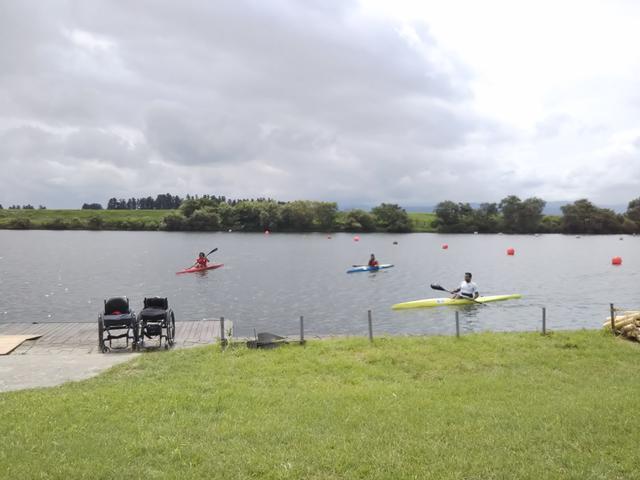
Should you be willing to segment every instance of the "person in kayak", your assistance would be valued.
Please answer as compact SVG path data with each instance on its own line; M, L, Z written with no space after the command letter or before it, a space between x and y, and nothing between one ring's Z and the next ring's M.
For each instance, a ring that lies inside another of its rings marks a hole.
M463 280L458 288L452 291L454 299L469 298L476 299L479 295L478 289L476 283L472 281L472 275L470 272L466 272Z
M198 257L192 267L204 268L208 265L208 260L204 252L200 252Z
M369 260L368 265L370 267L375 268L379 267L379 263L376 259L374 254L372 253Z

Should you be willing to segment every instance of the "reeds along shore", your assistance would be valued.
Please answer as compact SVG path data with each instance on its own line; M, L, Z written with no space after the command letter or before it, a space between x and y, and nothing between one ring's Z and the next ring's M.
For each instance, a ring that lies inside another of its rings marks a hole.
M632 340L640 341L640 311L622 311L614 317L614 331ZM606 322L602 325L606 329L611 330L611 318L608 318Z

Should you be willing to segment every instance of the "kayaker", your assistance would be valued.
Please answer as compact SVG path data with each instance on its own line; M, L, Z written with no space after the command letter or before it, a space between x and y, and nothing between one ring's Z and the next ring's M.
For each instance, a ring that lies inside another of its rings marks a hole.
M458 288L452 291L453 295L452 298L458 299L463 298L471 298L476 299L479 295L478 289L476 283L472 281L472 275L470 272L466 272L463 280Z
M194 267L203 268L207 266L208 262L208 260L204 252L200 252L198 257L192 268Z
M369 260L368 265L369 267L376 268L379 266L379 262L376 259L374 254L372 253Z

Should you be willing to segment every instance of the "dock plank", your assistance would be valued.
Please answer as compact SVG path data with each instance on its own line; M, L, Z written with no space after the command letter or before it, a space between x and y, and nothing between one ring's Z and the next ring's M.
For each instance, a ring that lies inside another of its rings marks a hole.
M77 353L98 353L98 329L97 322L72 323L72 322L58 323L4 323L0 324L0 334L7 335L33 334L42 335L39 339L25 342L16 349L12 354L28 355L37 354L59 354L72 352ZM197 321L184 321L176 322L176 348L184 348L197 345L210 344L218 342L220 331L219 320L201 320ZM226 321L224 326L229 327L232 322ZM149 342L149 346L155 345L155 340Z

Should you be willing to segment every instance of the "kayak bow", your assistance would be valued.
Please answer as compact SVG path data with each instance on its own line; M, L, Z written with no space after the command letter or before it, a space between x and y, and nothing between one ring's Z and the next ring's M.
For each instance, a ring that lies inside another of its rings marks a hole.
M211 264L204 267L193 267L185 269L175 273L178 274L191 273L198 272L215 269L222 267L225 264Z
M395 310L432 307L444 306L467 305L475 304L473 301L465 299L441 298L432 298L430 299L425 299L405 302L394 304L391 308ZM514 299L522 298L522 295L518 294L508 294L506 295L481 296L476 299L477 302L484 303Z

